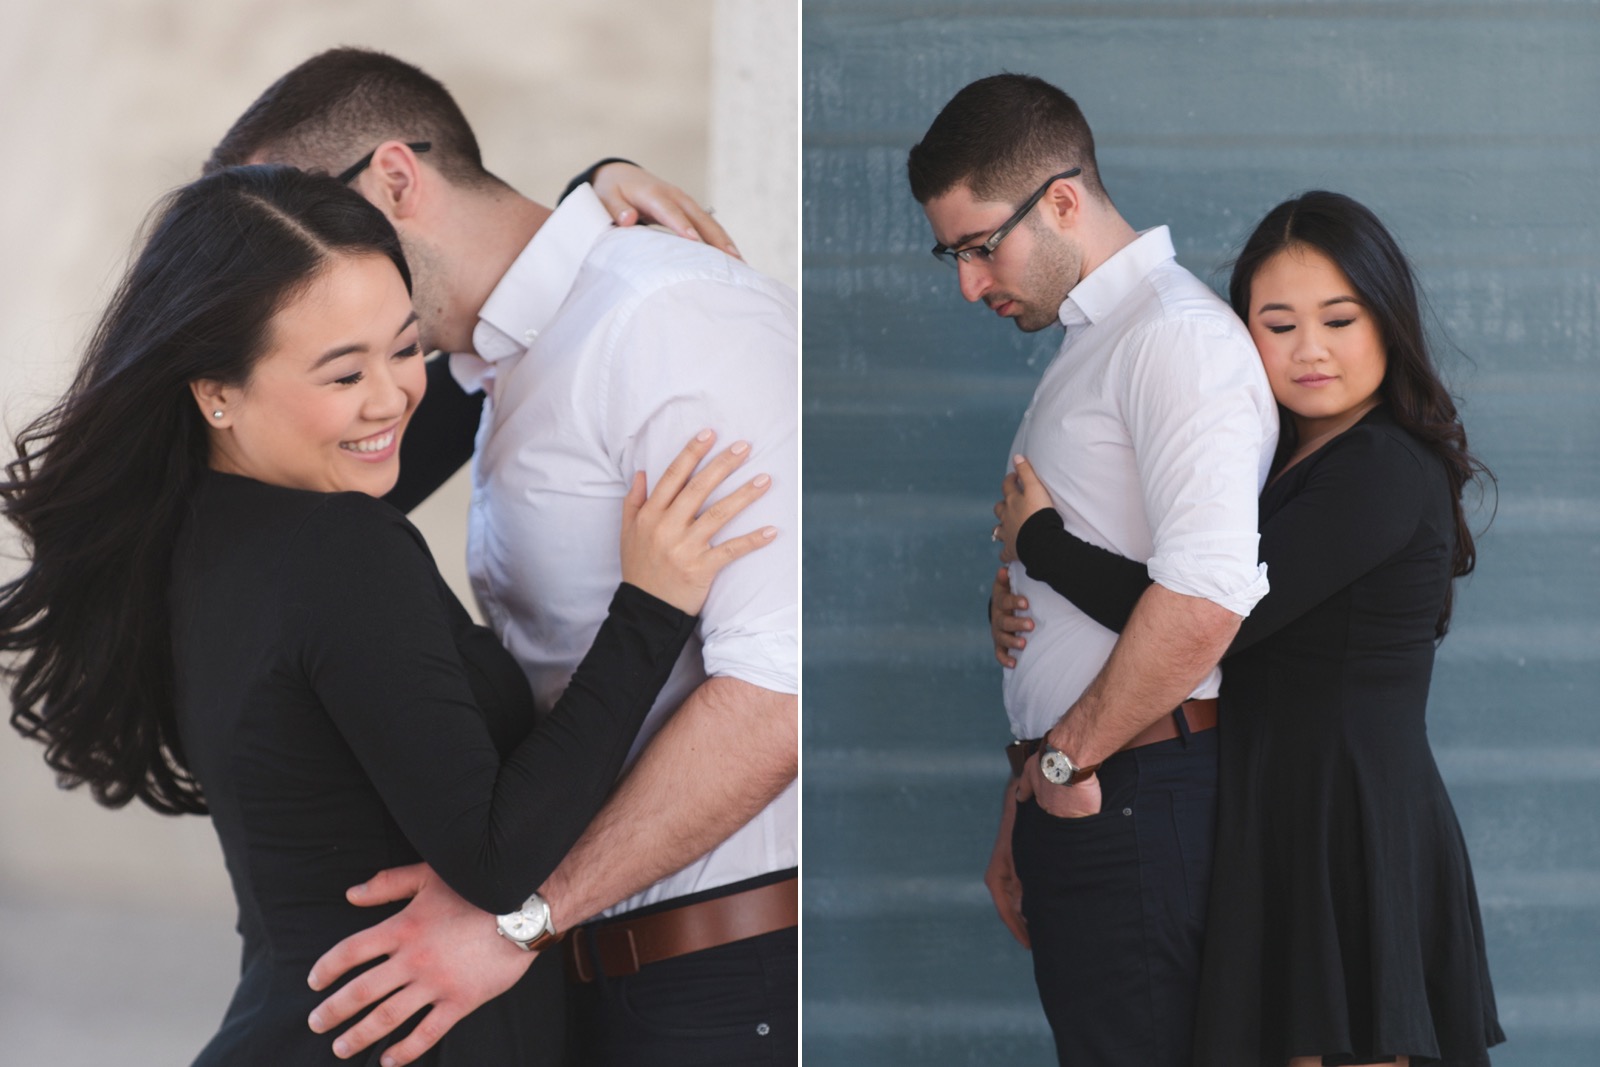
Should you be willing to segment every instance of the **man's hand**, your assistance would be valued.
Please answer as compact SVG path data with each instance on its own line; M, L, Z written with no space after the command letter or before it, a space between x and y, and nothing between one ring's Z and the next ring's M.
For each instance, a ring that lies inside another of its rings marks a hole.
M1026 597L1012 593L1008 568L1000 567L991 591L989 615L996 659L1003 668L1015 668L1016 662L1013 653L1026 648L1026 638L1021 636L1035 628L1032 619L1017 613L1028 610Z
M1059 818L1079 818L1100 813L1103 794L1098 777L1092 776L1076 785L1070 786L1053 784L1044 778L1038 758L1028 759L1024 766L1023 785L1019 792L1019 800L1031 794L1046 813Z
M706 210L681 189L630 163L614 162L601 167L594 176L593 189L618 225L628 226L640 221L657 223L686 239L707 243L737 258L742 258L731 238Z
M373 906L411 898L411 903L398 914L339 943L315 963L308 981L313 989L322 990L353 968L387 955L388 960L358 976L312 1011L309 1028L319 1033L333 1029L372 1005L377 1005L363 1020L334 1042L334 1053L347 1059L382 1038L423 1008L431 1008L409 1035L382 1055L382 1067L396 1067L413 1062L442 1038L461 1018L511 987L524 975L536 955L516 947L498 935L495 917L463 901L425 864L386 870L347 892L347 900L359 906Z
M1012 852L1012 838L1017 802L1016 783L1008 780L1003 793L1003 803L999 830L983 882L989 890L1000 918L1024 949L1032 949L1026 922L1021 912L1022 886L1015 869Z

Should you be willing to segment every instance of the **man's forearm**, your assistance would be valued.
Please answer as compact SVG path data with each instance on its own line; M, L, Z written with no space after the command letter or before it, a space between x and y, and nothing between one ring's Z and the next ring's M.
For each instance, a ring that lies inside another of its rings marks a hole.
M1088 689L1048 733L1048 741L1082 766L1101 763L1141 730L1180 704L1218 661L1240 625L1241 617L1207 600L1175 593L1158 584L1150 587L1141 598L1107 662Z
M701 857L757 815L796 778L798 762L798 699L795 695L779 693L733 679L713 677L696 689L659 731L583 835L539 891L550 901L555 928L565 931Z

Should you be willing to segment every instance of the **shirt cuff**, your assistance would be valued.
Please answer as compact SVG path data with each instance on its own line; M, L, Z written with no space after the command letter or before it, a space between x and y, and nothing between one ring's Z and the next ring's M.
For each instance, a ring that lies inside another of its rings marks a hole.
M731 677L770 691L789 694L798 694L798 642L795 635L787 633L749 633L709 639L702 649L704 667L707 675L713 677Z
M1184 555L1158 557L1149 561L1148 570L1152 580L1173 592L1208 600L1241 617L1248 616L1251 610L1269 591L1266 563L1259 563L1243 583L1225 581L1230 576L1217 574L1215 562Z

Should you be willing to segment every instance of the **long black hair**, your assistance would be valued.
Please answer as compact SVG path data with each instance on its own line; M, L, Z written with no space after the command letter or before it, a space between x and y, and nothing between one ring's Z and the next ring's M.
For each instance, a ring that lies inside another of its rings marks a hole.
M1293 246L1309 247L1323 254L1342 271L1377 324L1385 350L1387 367L1378 392L1393 420L1435 453L1445 466L1451 488L1455 535L1452 575L1469 575L1475 567L1475 543L1461 499L1467 484L1481 477L1493 481L1492 473L1471 453L1454 401L1438 375L1427 344L1417 286L1407 257L1374 213L1350 197L1326 191L1311 191L1277 205L1258 224L1233 266L1229 287L1231 307L1248 323L1251 287L1256 273L1271 257ZM1282 420L1278 459L1280 463L1297 445L1294 423L1287 418ZM1453 585L1447 593L1436 631L1441 638L1448 629L1453 597Z
M393 228L379 210L333 179L277 165L221 170L173 192L156 209L147 239L107 309L65 398L21 432L0 484L0 509L19 528L29 557L26 571L0 588L0 650L11 684L12 724L22 735L45 743L45 758L65 788L87 784L98 802L116 808L135 798L164 813L205 812L205 802L188 768L176 727L174 674L167 597L172 547L192 491L209 458L208 431L188 384L197 379L242 385L267 346L271 318L340 255L385 255L410 287L409 272Z

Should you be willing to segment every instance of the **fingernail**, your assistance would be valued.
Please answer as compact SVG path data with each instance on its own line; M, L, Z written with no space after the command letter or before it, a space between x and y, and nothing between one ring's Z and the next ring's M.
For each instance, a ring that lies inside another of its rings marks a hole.
M308 1019L308 1024L313 1031L320 1033L324 1028L322 1017L319 1012L313 1012Z
M762 474L753 479L752 485L758 488L764 488L770 483L771 479L769 475Z
M726 247L728 253L737 258L743 259L742 254L736 246L730 243Z
M777 528L773 526L769 526L764 528L760 531L763 538L769 540L775 538L778 532Z
M380 1063L381 1067L394 1067L396 1060L387 1054L380 1058Z
M1026 610L1028 606L1026 599L1019 599L1018 604L1019 609Z
M744 441L740 441L731 446L730 452L735 455L743 455L749 451L750 447L749 443Z
M1013 462L1014 466L1025 462L1025 456L1018 454L1013 456Z
M335 1041L333 1048L335 1055L340 1058L346 1058L349 1054L349 1048L347 1043L343 1038Z
M709 429L704 429L696 435L695 441L704 442L710 440L713 435L713 431Z
M307 977L308 986L314 990L320 989L316 972L313 970Z

